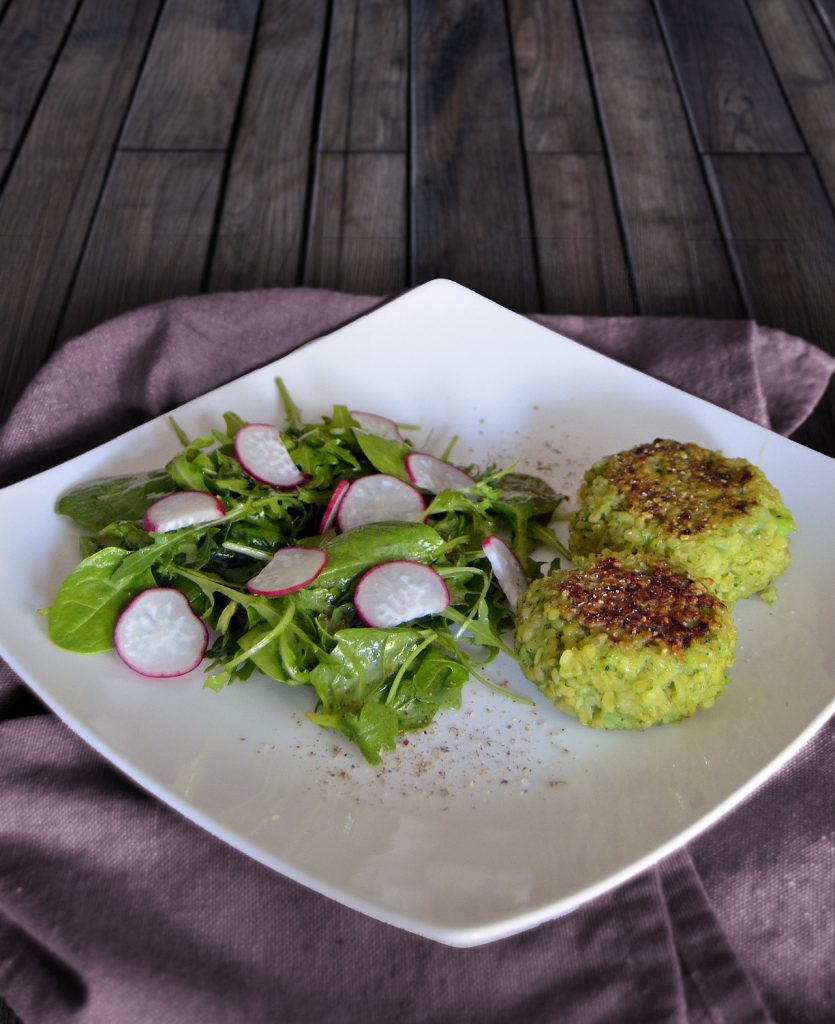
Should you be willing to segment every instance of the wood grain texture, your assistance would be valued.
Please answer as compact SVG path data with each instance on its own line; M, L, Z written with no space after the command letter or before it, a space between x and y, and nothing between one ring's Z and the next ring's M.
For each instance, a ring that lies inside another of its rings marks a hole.
M639 311L643 314L730 317L742 315L743 309L674 77L652 9L644 0L583 0L579 3L607 141Z
M407 162L405 154L389 153L322 153L319 160L304 283L309 286L365 293L385 294L404 288L407 276L406 257L407 248L406 205Z
M823 397L814 411L801 426L791 436L793 440L835 458L835 379L832 379Z
M324 91L319 148L323 151L381 151L406 152L408 142L408 0L334 0Z
M604 159L599 154L566 154L536 153L529 156L529 165L536 240L542 283L543 307L547 312L604 315L630 314L634 312L628 272Z
M508 7L512 33L519 98L523 121L525 146L529 152L592 153L600 152L602 147L573 0L510 0Z
M142 0L87 0L68 38L0 198L0 358L6 369L0 401L0 417L4 417L21 389L50 352L59 317L78 262L156 14L157 4Z
M731 248L754 317L762 323L796 333L834 352L832 325L835 321L835 216L810 158L802 156L762 155L741 156L721 155L709 159L710 179L723 212Z
M308 180L314 169L312 152L315 136L315 110L317 70L325 41L327 0L268 0L261 14L257 42L225 193L209 281L210 290L218 290L299 285L306 231L305 215Z
M449 277L514 309L537 310L539 304L520 130L516 109L510 48L504 6L491 2L452 0L442 5L416 0L412 6L412 63L413 71L412 148L411 277L414 284L439 276Z
M120 143L122 148L225 149L228 144L248 57L258 9L258 0L168 0L164 7L148 58Z
M681 85L692 119L700 150L705 153L739 152L798 153L805 150L757 32L745 0L655 0Z
M833 41L835 43L835 0L811 0L821 20Z
M212 152L127 151L116 154L59 332L59 341L74 336L112 317L145 304L199 291L205 266L223 168L223 155Z
M13 149L18 145L78 5L78 0L14 0L0 22L0 150Z
M751 0L751 9L799 125L802 130L831 200L835 203L835 47L811 7L803 0Z

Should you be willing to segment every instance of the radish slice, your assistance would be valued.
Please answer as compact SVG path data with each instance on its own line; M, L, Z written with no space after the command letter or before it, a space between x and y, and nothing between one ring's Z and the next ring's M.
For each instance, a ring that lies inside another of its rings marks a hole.
M187 526L217 520L223 517L226 511L222 503L212 494L202 491L179 491L159 499L149 506L144 515L143 527L146 531L157 532L167 532Z
M234 439L235 454L244 471L257 481L282 490L290 490L304 483L309 478L294 463L276 427L269 424L254 423L245 425L238 430Z
M354 602L357 613L366 625L377 628L389 628L427 615L440 613L449 606L449 594L446 584L436 570L427 565L407 560L397 560L373 567L362 576L355 589Z
M459 490L471 487L475 482L474 478L464 471L445 461L423 452L414 452L407 455L404 462L407 473L415 486L435 494L439 493L443 490Z
M404 440L396 423L392 419L373 413L351 410L350 415L362 429L368 432L391 440L400 441Z
M252 593L267 596L278 596L288 594L305 587L317 577L326 564L328 557L324 551L312 548L288 547L278 551L267 565L251 580L246 584L246 589Z
M391 475L385 474L371 474L352 482L337 508L336 518L339 529L343 532L371 523L394 520L405 521L417 521L421 519L426 507L424 499L416 489L409 484Z
M339 505L344 497L347 490L350 485L347 480L341 480L336 486L326 507L318 532L320 535L325 533L334 523Z
M519 598L529 588L529 581L518 559L508 545L499 536L491 535L482 540L482 547L502 590L507 598L512 610L516 611Z
M176 677L190 672L199 665L205 653L208 642L208 631L204 623L196 616L184 594L174 588L151 588L140 593L124 609L117 620L114 632L114 644L117 652L126 665L143 676L159 678Z

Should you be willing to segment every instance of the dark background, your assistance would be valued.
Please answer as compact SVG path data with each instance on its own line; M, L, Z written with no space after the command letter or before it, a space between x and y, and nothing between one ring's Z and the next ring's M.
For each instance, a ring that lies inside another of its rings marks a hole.
M385 294L439 276L450 277L516 310L597 314L646 314L753 318L835 348L835 0L249 0L0 0L0 415L4 418L32 374L61 342L118 313L158 299L204 291L300 285ZM835 456L835 387L796 439Z
M4 367L0 411L4 414L54 346L110 316L156 299L208 290L303 285L382 293L446 275L520 311L754 317L835 350L835 0L309 0L0 0L0 353ZM834 390L798 439L835 455Z

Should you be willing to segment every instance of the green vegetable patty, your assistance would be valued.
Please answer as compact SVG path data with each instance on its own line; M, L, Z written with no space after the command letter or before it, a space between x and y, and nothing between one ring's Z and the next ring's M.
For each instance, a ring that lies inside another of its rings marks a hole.
M796 527L779 494L759 469L742 458L729 458L691 443L660 439L601 459L587 472L578 496L578 508L570 525L570 546L577 561L604 550L639 553L667 559L694 577L706 580L714 593L727 603L766 590L790 563L788 535Z
M732 664L736 632L728 607L702 584L667 563L605 554L578 569L557 571L533 583L519 602L515 635L516 651L522 671L561 710L578 718L585 725L607 729L640 729L689 717L699 708L711 706L726 685L726 669Z

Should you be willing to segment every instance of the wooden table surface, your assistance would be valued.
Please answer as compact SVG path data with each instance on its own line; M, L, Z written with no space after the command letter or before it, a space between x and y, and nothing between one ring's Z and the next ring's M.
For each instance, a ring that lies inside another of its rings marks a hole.
M0 414L5 416L27 381L57 345L110 316L154 300L201 291L301 285L383 293L438 276L449 276L512 308L527 311L751 317L835 349L835 0L343 0L0 0ZM797 439L835 455L835 388Z
M650 314L753 318L835 348L835 0L251 0L0 0L0 413L4 418L32 374L62 341L115 314L155 300L204 291L302 285L384 294L438 276L450 277L516 310L597 314ZM835 456L835 387L796 439Z

